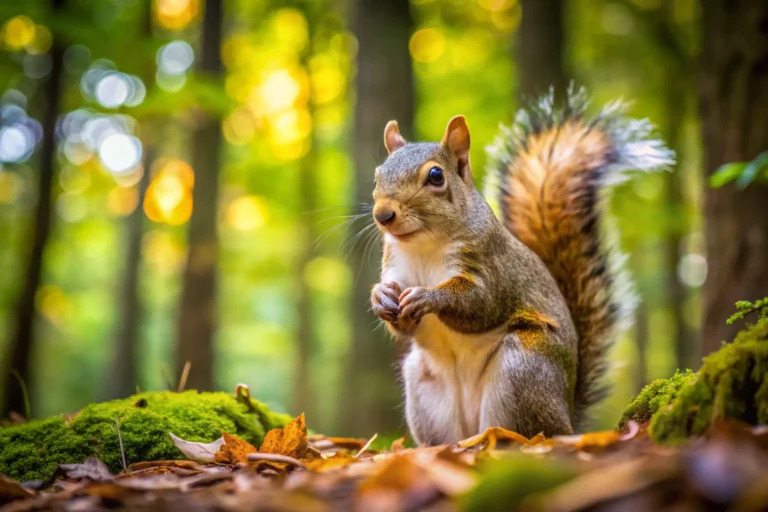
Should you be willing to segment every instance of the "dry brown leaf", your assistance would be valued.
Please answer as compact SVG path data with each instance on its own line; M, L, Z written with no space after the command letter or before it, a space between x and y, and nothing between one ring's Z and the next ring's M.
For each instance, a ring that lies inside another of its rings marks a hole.
M203 470L205 467L191 460L161 460L157 461L138 462L130 465L124 472L124 474L129 474L133 472L146 470L147 469L158 467L176 468L194 470Z
M222 436L224 441L218 452L214 453L214 460L219 463L225 463L234 464L247 462L247 454L258 452L256 447L244 440L234 435L222 432Z
M415 463L411 457L407 455L398 455L392 457L381 465L378 471L360 484L359 491L362 493L381 489L398 490L406 490L415 487L424 486L427 482L425 472L422 467Z
M530 445L533 441L515 432L499 427L489 427L485 432L471 437L459 442L458 446L466 448L484 445L489 450L494 450L499 441L510 442L522 445ZM538 435L533 438L538 440Z
M313 471L321 472L346 466L347 466L361 461L343 452L339 452L331 456L306 462L306 467Z
M603 431L584 433L586 434L563 436L555 436L552 438L556 445L562 446L573 447L579 450L594 448L602 448L613 445L621 439L621 434L614 429L609 431Z
M405 443L406 439L405 437L401 437L392 442L391 449L392 452L396 453L402 451L404 448Z
M395 455L382 463L377 471L365 479L358 488L357 505L356 510L375 511L402 510L421 510L438 497L440 492L430 477L428 472L408 455Z
M75 480L85 478L98 482L107 482L111 481L115 478L110 472L107 466L95 456L91 456L86 459L84 463L80 464L60 464L59 468L64 471L67 477Z
M18 482L8 478L0 474L0 503L17 499L26 498L34 496L34 492L25 488Z
M308 438L309 446L313 447L321 451L335 451L340 449L344 449L352 451L358 451L366 444L367 440L359 438L331 437L320 435L315 435Z
M304 414L302 414L290 422L283 428L278 428L270 430L265 436L262 444L258 450L261 453L267 453L283 455L299 459L303 458L306 453L308 444L307 437L307 432Z

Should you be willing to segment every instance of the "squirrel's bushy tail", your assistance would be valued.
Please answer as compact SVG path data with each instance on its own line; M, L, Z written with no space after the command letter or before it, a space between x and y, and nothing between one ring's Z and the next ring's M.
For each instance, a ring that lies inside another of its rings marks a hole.
M490 150L492 178L500 187L500 212L507 228L542 259L556 280L569 307L579 338L577 371L574 404L574 418L577 426L582 420L586 409L604 397L608 389L602 378L608 368L606 352L619 333L630 324L635 302L629 282L620 270L623 259L607 241L604 226L603 188L623 180L626 172L631 170L652 171L670 166L674 161L674 154L652 136L649 121L625 118L623 105L618 102L607 105L594 118L586 115L587 102L585 90L569 91L564 109L554 109L552 92L529 108L520 111L513 126L505 129Z

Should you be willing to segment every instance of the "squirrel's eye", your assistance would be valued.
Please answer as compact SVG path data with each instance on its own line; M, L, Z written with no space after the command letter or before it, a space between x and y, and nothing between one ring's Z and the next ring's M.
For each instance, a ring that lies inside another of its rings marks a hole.
M443 172L440 168L436 167L432 167L429 172L427 181L429 185L432 185L438 187L442 186L444 184L445 180Z

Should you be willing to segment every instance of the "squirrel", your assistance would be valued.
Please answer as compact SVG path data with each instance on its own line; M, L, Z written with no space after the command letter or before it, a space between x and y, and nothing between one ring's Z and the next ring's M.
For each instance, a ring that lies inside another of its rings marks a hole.
M630 323L635 301L616 254L603 237L605 187L624 179L630 170L649 171L671 167L675 155L652 135L649 121L628 119L620 101L608 105L594 117L588 116L586 92L570 89L562 109L555 108L553 92L519 112L513 125L504 129L490 149L490 176L499 185L500 221L473 182L470 164L470 134L464 116L452 117L440 142L405 142L396 121L389 121L383 134L388 157L375 171L373 218L384 239L380 282L372 287L371 307L395 337L408 341L409 350L401 362L407 424L415 442L430 445L454 443L498 425L526 436L570 434L581 430L589 408L606 396L607 348Z

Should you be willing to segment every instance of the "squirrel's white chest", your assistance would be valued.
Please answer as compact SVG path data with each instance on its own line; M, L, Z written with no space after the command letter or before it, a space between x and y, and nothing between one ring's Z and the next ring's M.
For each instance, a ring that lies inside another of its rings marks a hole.
M480 334L464 334L452 330L433 313L423 317L411 336L413 344L409 355L404 362L403 372L407 390L407 406L409 417L422 414L430 417L430 423L440 426L442 439L455 441L476 433L482 424L481 405L489 383L482 375L490 353L504 336L503 330ZM459 274L460 270L446 263L446 249L425 243L417 245L409 245L405 251L403 247L391 246L391 258L382 276L382 282L393 281L399 284L402 290L415 286L428 288L433 287ZM429 379L424 379L425 373L429 375Z
M397 282L403 291L407 288L416 286L428 288L436 286L442 282L460 273L446 263L446 253L445 248L425 240L424 243L403 245L391 244L391 259L388 266L384 271L382 277L382 282L391 281Z

